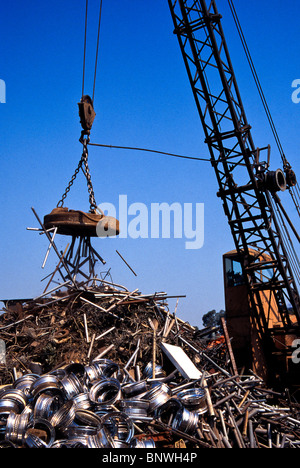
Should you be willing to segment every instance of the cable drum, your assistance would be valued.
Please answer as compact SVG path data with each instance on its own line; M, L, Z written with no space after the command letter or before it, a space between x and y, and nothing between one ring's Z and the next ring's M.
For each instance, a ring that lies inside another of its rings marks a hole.
M265 183L266 187L269 191L274 192L285 191L287 187L287 185L286 178L284 172L280 169L275 170L277 171L268 171L265 175Z

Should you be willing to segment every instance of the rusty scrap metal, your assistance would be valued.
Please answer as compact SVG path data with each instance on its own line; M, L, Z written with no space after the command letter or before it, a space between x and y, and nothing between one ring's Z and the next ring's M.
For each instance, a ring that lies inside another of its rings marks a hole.
M166 447L207 448L298 448L300 444L300 406L297 401L297 394L282 390L265 388L264 382L252 372L238 372L225 339L212 339L168 310L165 293L143 295L137 290L132 292L123 286L100 279L97 286L87 281L84 286L74 288L70 283L64 284L64 292L55 287L48 293L22 303L22 307L10 307L8 303L4 312L0 317L0 338L6 345L5 363L0 364L0 447L53 448L69 447L106 448L162 448ZM162 343L180 347L199 371L199 378L187 378L167 357L163 350ZM153 358L153 324L155 324L155 362Z

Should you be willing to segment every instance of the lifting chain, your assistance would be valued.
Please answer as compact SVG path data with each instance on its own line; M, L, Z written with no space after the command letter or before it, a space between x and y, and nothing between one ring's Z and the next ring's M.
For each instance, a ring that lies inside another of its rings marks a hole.
M90 211L94 212L97 208L94 192L91 180L91 177L88 164L88 153L87 146L89 141L89 137L84 139L80 139L80 141L83 145L83 151L82 156L76 169L60 201L58 202L57 207L63 207L65 200L79 172L84 164L84 169L83 171L87 180L88 190L89 193Z
M89 136L88 139L84 139L83 141L83 145L84 145L82 158L85 168L85 174L87 181L89 195L90 209L91 211L95 211L97 208L94 192L91 180L91 177L88 165L88 152L87 145L89 141Z
M81 158L81 159L76 170L69 183L60 201L58 202L57 207L63 207L65 198L67 197L67 195L71 188L79 172L83 162L83 158Z

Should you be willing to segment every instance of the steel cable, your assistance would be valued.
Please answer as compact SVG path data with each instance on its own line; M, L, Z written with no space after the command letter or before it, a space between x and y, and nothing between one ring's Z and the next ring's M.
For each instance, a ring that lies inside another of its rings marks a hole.
M284 168L290 168L290 165L287 160L284 151L274 122L264 93L252 58L248 47L247 42L242 29L234 4L233 0L228 0L229 6L244 50L257 88L268 120L274 137L283 162ZM297 182L295 189L296 195L290 191L291 196L296 208L300 217L299 202L300 198L299 193L299 187Z
M287 162L282 146L281 142L279 137L268 105L254 64L244 34L234 5L233 0L228 0L229 6L233 16L234 21L238 31L239 36L241 40L243 48L245 52L246 56L248 62L260 96L273 134L276 142L284 164L288 163Z
M95 87L96 83L96 79L98 60L99 48L100 30L101 26L102 8L102 0L100 0L100 4L99 17L98 25L97 44L96 51L95 66L94 75L93 94L92 100L94 103Z
M85 23L84 42L84 49L83 64L83 68L82 87L82 96L84 95L84 91L85 75L85 69L86 55L86 51L87 33L87 26L88 8L88 0L86 0L85 19Z
M128 150L140 151L145 152L149 152L164 155L170 156L178 158L208 162L211 162L211 159L194 157L182 155L166 152L151 149L136 147L121 146L92 143L88 142L89 147L90 146L95 146L105 148L117 149Z

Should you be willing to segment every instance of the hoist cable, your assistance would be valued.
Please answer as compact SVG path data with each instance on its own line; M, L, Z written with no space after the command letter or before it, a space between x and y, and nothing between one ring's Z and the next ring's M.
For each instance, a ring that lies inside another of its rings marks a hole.
M290 194L296 208L298 214L300 217L300 199L299 195L297 195L298 188L297 185L295 187L291 187L289 191Z
M88 0L86 0L86 4L85 19L85 23L84 42L84 47L83 64L83 68L82 87L82 96L84 95L84 91L85 75L85 69L86 55L86 51L87 33L87 26L88 8Z
M300 199L300 193L299 186L298 182L293 188L296 194L297 200L298 198L298 204Z
M228 0L229 6L242 43L243 48L245 52L250 68L262 102L265 111L274 137L279 151L280 153L284 168L288 170L291 167L287 160L279 137L268 105L256 70L244 35L234 4L233 0ZM296 185L289 190L292 200L296 208L298 214L300 217L300 211L299 207L300 203L300 197L299 186L297 182Z
M238 31L246 56L248 62L256 85L263 104L264 109L277 145L284 165L287 163L280 139L278 134L268 105L256 70L242 29L233 1L234 0L228 0L229 6L233 16L234 21Z
M93 94L92 101L94 102L95 89L96 79L97 69L98 61L99 47L100 31L101 25L102 9L102 5L103 1L101 0L100 1L100 5L99 16L98 27L97 42L96 53L95 64L94 79L93 90Z
M275 201L271 200L271 203L274 215L281 226L281 237L284 244L286 250L289 256L289 261L298 284L300 284L300 262L295 248L292 241L282 213L280 205L275 198ZM277 215L276 212L276 207L277 209Z

